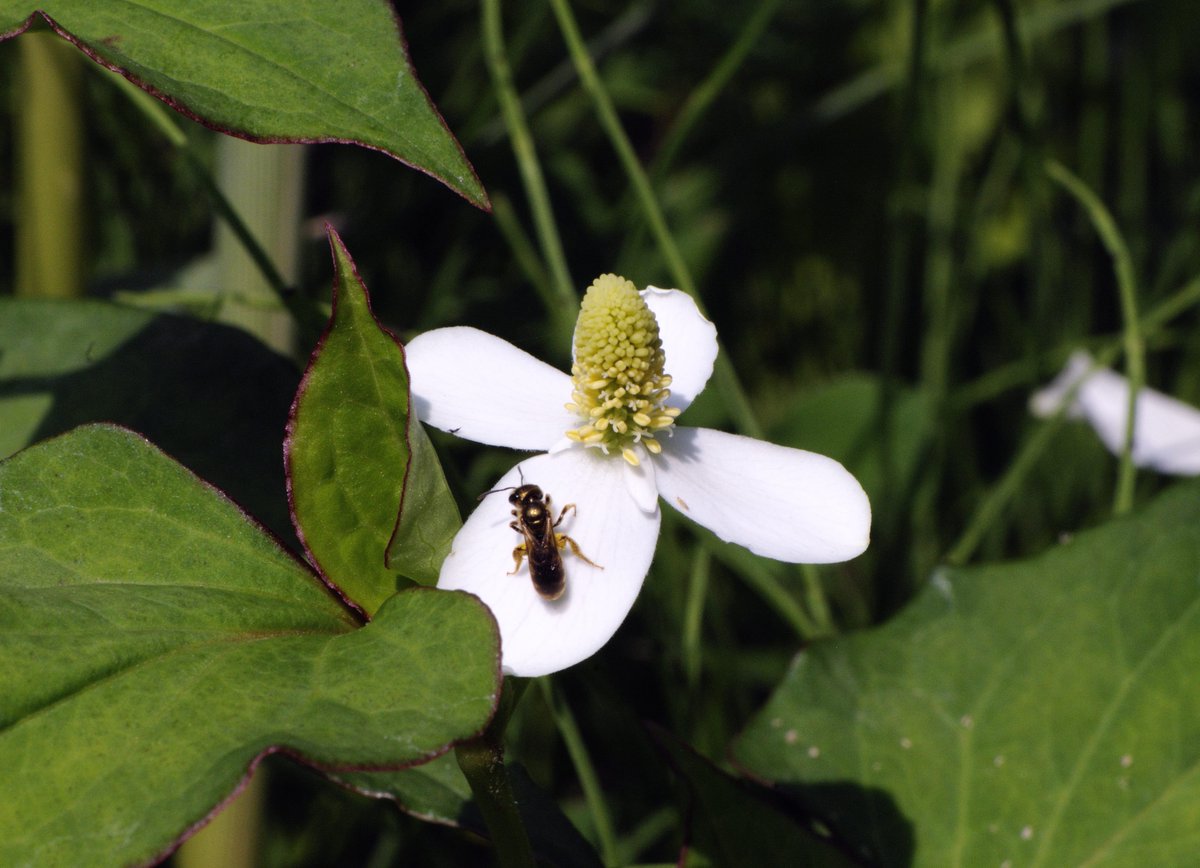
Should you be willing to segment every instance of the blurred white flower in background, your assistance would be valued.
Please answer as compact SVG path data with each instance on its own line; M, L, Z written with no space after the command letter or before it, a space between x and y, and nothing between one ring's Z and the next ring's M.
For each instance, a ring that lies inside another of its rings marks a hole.
M1119 455L1124 445L1129 403L1129 387L1127 378L1107 368L1093 368L1095 361L1086 351L1079 350L1071 355L1063 370L1048 386L1034 393L1030 402L1031 413L1042 418L1051 418L1068 399L1066 412L1069 418L1086 419L1109 451ZM1153 389L1143 388L1137 397L1131 458L1136 466L1167 474L1186 476L1200 475L1200 410ZM1077 384L1078 388L1072 399L1067 397Z

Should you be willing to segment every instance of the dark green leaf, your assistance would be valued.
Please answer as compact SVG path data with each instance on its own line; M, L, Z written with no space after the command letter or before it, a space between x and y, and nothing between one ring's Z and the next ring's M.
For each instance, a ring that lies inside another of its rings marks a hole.
M105 66L116 71L184 113L231 134L263 142L353 142L382 151L438 179L476 205L487 207L487 197L477 177L413 72L393 9L381 0L250 0L198 3L188 0L165 0L156 4L96 2L92 0L0 0L0 33L11 36L26 29L40 10L53 27Z
M830 843L786 813L773 801L771 793L747 782L738 780L724 773L707 760L663 730L652 727L652 735L688 788L694 801L695 817L704 828L707 847L716 864L756 866L819 865L825 868L853 864Z
M349 772L332 775L334 779L351 788L371 796L392 799L406 812L429 821L466 828L486 838L489 833L482 817L471 797L470 788L453 755L446 755L415 768L389 772ZM596 853L553 800L532 781L522 766L510 764L508 770L515 797L535 854L549 864L566 868L597 868L601 864Z
M487 610L467 595L418 589L394 596L365 627L300 564L286 554L226 499L133 433L109 426L88 426L20 453L0 466L0 661L0 757L5 796L0 801L0 864L123 864L151 860L222 801L264 753L280 748L320 767L396 767L428 759L487 724L499 693L498 636Z
M203 478L230 494L278 535L292 536L286 506L280 436L300 376L294 365L237 328L184 317L151 313L101 301L58 301L0 298L0 457L90 421L110 421L138 430Z
M878 630L816 644L801 655L786 679L735 747L737 758L752 773L790 786L802 803L885 865L1145 865L1190 864L1195 859L1200 813L1200 695L1194 688L1200 649L1200 485L1177 485L1144 511L1074 538L1035 559L1011 565L939 571L913 605Z
M442 563L449 552L454 537L462 523L457 506L451 494L432 444L422 425L412 415L408 432L412 456L406 477L399 522L388 548L388 565L407 576L426 585L435 583Z

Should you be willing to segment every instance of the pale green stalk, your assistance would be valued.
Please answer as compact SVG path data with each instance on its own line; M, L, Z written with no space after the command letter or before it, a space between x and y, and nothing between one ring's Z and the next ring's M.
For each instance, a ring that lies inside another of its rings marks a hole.
M1144 340L1140 329L1137 310L1137 291L1132 260L1127 247L1109 211L1091 189L1059 162L1051 160L1046 165L1047 174L1066 189L1084 208L1113 261L1123 320L1123 342L1129 393L1124 438L1119 460L1118 482L1114 500L1114 514L1121 515L1132 509L1136 470L1132 458L1137 398L1145 382Z
M16 86L12 89L17 102L13 109L16 179L15 262L14 289L17 296L67 298L84 295L83 228L87 211L83 203L83 137L79 91L83 56L76 48L50 32L30 32L16 40L19 60Z
M557 727L567 749L584 794L599 842L602 860L609 868L621 864L614 827L592 762L572 713L564 700L548 678L542 678L537 681L551 710Z
M323 318L290 287L269 255L215 180L212 173L191 146L187 137L166 108L157 100L121 76L96 67L108 80L120 89L126 96L178 151L211 197L215 209L244 248L267 284L289 310L300 328L314 338L324 326Z
M545 297L558 339L569 340L573 331L579 298L570 275L543 174L513 81L504 46L499 0L482 0L482 31L485 56L528 199L543 257L549 267L553 292Z

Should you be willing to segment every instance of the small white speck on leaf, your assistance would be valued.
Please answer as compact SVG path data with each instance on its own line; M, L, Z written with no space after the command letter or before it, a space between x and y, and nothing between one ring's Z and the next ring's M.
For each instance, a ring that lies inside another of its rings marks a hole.
M798 740L798 732L794 729L789 729L784 735L784 740L786 744L791 745L795 744Z
M965 729L972 729L974 722L972 716L968 715L963 715L960 719L960 725Z
M1128 768L1132 765L1133 759L1131 755L1127 754L1122 756L1120 760L1120 764L1122 768Z
M819 747L814 745L809 747L807 753L810 758L815 759L820 756L821 752Z
M1032 827L1027 825L1022 828L1020 832L1020 836L1022 840L1027 841L1032 839L1034 835L1034 831Z
M902 737L899 742L900 746L904 749L910 749L913 745L912 741L907 737Z
M1005 761L1005 757L1002 755L996 755L993 759L993 765L998 768L1004 765Z

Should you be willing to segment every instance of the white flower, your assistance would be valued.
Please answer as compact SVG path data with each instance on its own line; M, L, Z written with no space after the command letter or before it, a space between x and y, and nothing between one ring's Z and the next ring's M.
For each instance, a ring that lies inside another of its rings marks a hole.
M721 537L766 557L789 562L829 563L851 559L867 548L871 509L861 485L838 462L820 455L708 429L676 427L675 419L706 385L717 354L716 330L685 293L651 287L639 293L630 281L606 274L588 289L576 328L572 376L557 370L494 336L466 327L438 329L414 338L406 349L416 415L433 426L477 442L543 453L524 460L499 480L462 527L441 570L438 587L474 592L493 610L501 632L504 671L529 678L556 671L586 659L610 639L631 608L651 563L659 530L658 497ZM527 557L515 575L513 551L522 537L508 526L514 519L507 489L525 483L539 485L549 501L552 520L571 503L556 532L568 534L590 565L564 542L565 593L554 601L539 595L531 583Z
M1072 354L1063 370L1053 382L1033 395L1030 401L1031 413L1042 418L1053 416L1064 403L1072 389L1078 387L1066 410L1068 417L1087 419L1106 447L1115 454L1121 454L1125 440L1129 403L1129 384L1126 378L1106 368L1093 368L1096 364L1088 353L1081 350ZM1131 457L1135 465L1167 474L1189 476L1200 475L1200 410L1153 389L1143 388L1137 396Z

